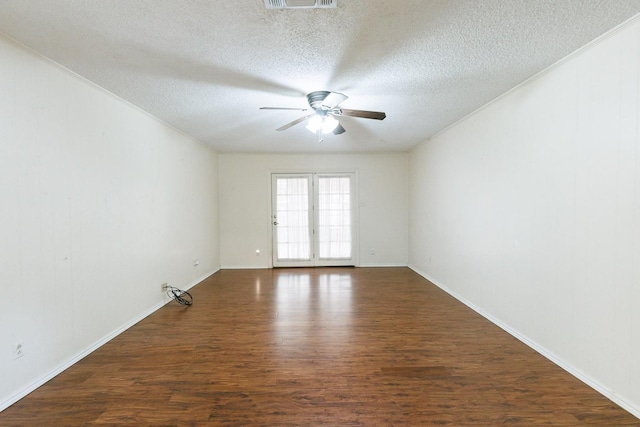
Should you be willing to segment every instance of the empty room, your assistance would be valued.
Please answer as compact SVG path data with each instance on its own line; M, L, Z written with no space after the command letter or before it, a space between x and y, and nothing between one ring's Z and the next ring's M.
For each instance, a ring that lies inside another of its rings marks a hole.
M400 425L562 425L640 425L640 203L640 0L200 0L0 0L0 363L0 426L149 425L307 426Z

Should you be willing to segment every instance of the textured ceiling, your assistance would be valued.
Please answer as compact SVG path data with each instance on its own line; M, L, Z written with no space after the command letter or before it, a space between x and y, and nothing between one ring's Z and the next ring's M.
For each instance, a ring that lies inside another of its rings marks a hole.
M640 12L640 0L339 0L336 9L266 10L263 0L109 0L0 0L0 31L136 105L186 133L224 152L353 152L404 151L421 142L619 24ZM279 133L275 129L301 116L301 112L258 110L262 106L306 107L305 94L315 90L333 90L349 95L342 108L384 111L388 117L383 121L344 117L339 119L348 132L342 135L328 135L322 143L301 124Z

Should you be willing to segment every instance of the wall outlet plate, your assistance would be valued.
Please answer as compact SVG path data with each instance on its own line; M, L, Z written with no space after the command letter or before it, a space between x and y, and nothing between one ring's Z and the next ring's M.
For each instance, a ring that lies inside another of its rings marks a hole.
M18 359L24 356L24 350L22 342L15 343L13 351L14 360Z

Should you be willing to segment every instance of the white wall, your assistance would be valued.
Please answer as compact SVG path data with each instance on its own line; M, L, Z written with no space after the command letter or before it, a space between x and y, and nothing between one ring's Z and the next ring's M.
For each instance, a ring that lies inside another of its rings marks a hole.
M160 288L162 281L180 287L188 287L219 268L217 233L217 155L213 150L185 136L92 84L0 37L0 326L0 410L70 363L124 328L162 305L164 298ZM14 346L22 342L25 356L14 361ZM200 263L197 268L192 265L196 258Z
M406 265L408 258L408 154L297 155L241 154L228 154L220 153L219 158L220 231L221 265L225 268L268 268L271 261L270 174L276 172L357 172L358 202L359 266L387 266ZM256 256L256 249L260 250L260 255ZM371 248L376 252L371 256Z
M637 20L559 64L415 149L410 155L410 266L527 342L640 417L640 24Z

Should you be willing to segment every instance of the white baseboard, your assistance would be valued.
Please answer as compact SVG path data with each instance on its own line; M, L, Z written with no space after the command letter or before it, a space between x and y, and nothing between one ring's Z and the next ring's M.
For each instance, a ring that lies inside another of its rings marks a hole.
M242 269L269 269L273 267L267 266L259 266L253 265L249 266L233 265L228 265L226 266L221 266L220 270L221 269L235 270Z
M166 298L165 300L155 305L141 314L97 341L68 360L23 388L19 392L0 402L0 412L12 405L16 402L35 390L42 385L67 369L85 357L142 320L161 308L173 300ZM191 288L217 272L219 267L191 283L186 285L185 291Z
M274 267L270 266L250 266L232 265L227 266L222 266L221 269L227 269L231 270L238 269L270 269ZM363 268L365 267L369 268L382 267L407 267L407 264L356 264L355 267L359 267ZM312 269L312 266L308 267ZM323 267L321 266L315 266L318 267Z
M432 278L427 274L410 265L408 267L453 297L514 337L539 353L552 362L600 393L638 418L640 418L640 408L629 402L622 397L598 382L580 370L565 361L534 341L528 338L482 309L464 298L441 283Z
M214 274L218 272L218 271L222 268L218 267L206 273L202 276L189 284L185 286L184 290L188 290L195 286Z
M407 265L405 264L359 264L355 266L357 267L364 268L390 268L407 267Z

